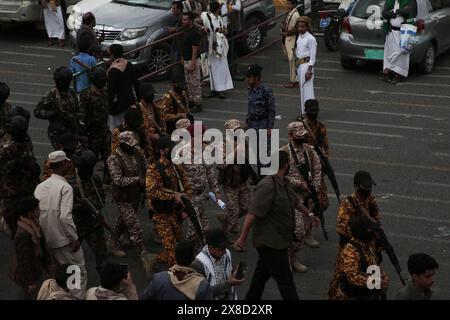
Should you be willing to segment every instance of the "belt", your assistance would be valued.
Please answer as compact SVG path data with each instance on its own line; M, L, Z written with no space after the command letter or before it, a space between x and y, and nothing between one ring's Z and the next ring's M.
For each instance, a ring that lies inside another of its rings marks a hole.
M308 63L310 61L310 57L303 57L305 58L297 59L296 58L295 63L296 67L300 66L302 64Z

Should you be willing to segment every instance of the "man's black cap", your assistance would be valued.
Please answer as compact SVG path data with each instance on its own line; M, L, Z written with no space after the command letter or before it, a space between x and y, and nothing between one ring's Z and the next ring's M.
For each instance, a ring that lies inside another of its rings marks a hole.
M372 178L369 172L365 171L359 171L355 173L354 178L354 185L359 186L360 186L363 188L369 189L373 186L371 185L376 185L375 181Z
M66 133L62 134L59 140L59 142L63 147L64 149L69 150L75 150L77 146L78 140L77 142L77 138L74 134L70 133Z
M247 69L245 73L245 76L249 77L252 76L260 76L261 74L262 67L256 64L252 65L250 65Z
M20 115L15 115L11 120L10 125L11 131L26 131L28 128L28 120L24 117Z
M162 149L169 148L173 147L175 144L175 142L170 139L172 138L168 135L164 135L160 137L157 144L158 149Z
M214 229L207 231L205 235L206 241L207 244L213 247L218 248L224 249L228 247L230 243L224 231L220 229Z
M89 166L93 166L96 164L97 160L94 153L90 150L88 149L84 149L79 153L73 156L72 160L74 164L76 167Z

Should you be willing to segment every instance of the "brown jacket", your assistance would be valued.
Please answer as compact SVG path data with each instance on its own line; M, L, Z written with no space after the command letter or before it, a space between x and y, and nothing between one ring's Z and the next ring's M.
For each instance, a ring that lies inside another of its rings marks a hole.
M50 265L50 258L46 248L44 235L41 230L41 247L42 255L36 256L33 242L30 234L20 227L19 226L13 239L15 250L15 254L12 261L10 275L11 279L20 286L27 286L35 284L40 280L43 279L44 270L48 270Z

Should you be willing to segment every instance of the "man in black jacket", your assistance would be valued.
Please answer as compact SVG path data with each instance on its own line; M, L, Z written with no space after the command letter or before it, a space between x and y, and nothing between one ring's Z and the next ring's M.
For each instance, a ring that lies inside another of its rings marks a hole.
M116 44L114 44L109 47L109 52L112 59L112 63L107 73L108 100L109 104L109 113L108 124L111 130L112 130L122 124L124 120L123 115L126 109L135 104L139 100L139 84L137 76L132 64L123 58L123 46Z
M91 48L99 44L104 40L102 35L99 40L93 28L96 26L96 19L93 13L89 12L86 12L82 17L82 23L76 35L76 43L78 48L79 46L80 41L83 37L84 38L88 39L89 45L88 47Z

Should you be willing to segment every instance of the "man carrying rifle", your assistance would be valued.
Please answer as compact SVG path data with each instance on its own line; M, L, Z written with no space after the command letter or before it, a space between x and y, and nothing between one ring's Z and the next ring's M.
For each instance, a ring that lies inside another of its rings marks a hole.
M69 177L68 180L73 189L74 198L72 215L76 228L79 241L86 240L94 254L96 262L96 268L99 273L102 265L107 258L107 251L104 230L103 217L101 211L104 207L105 199L105 194L102 181L94 172L94 167L97 161L94 153L90 149L86 149L81 152L72 158L75 168L75 174ZM119 251L117 252L111 252L115 255L120 257L126 254Z
M379 223L380 219L378 206L374 198L371 194L372 186L376 185L369 172L363 171L357 171L354 176L354 185L355 191L349 197L342 201L338 211L336 224L336 230L340 238L337 248L336 266L342 265L342 251L344 247L348 242L352 236L350 225L350 221L351 217L362 214L364 209L366 212L374 221ZM328 294L329 299L336 299L339 277L337 269L331 282Z
M145 186L145 157L142 151L138 146L138 141L132 131L124 131L119 134L119 147L112 153L107 162L112 180L112 196L119 210L119 217L114 227L114 234L118 237L127 232L131 241L142 261L144 269L148 277L150 277L151 264L153 260L151 256L146 250L144 244L142 227L137 215L142 193ZM119 250L117 239L111 239L111 245L114 250Z
M306 116L303 120L305 127L309 133L307 137L307 143L310 145L315 147L316 153L318 147L322 152L323 156L329 158L329 146L326 126L323 122L316 120L319 113L319 104L317 100L313 99L310 99L305 102L305 106ZM324 178L326 171L322 163L322 175L319 189L317 191L320 206L322 211L325 212L329 206L329 202L327 192L327 188L325 183ZM321 156L319 153L319 157Z
M387 275L380 266L380 261L374 241L376 237L377 224L368 217L363 215L350 217L349 226L352 236L342 249L341 258L338 265L336 266L339 279L336 299L349 300L383 300L389 281ZM371 269L376 272L370 271Z
M175 251L177 243L181 240L182 236L180 213L185 205L186 198L190 199L192 192L185 173L183 169L180 165L176 166L172 162L171 154L174 143L169 136L162 136L158 142L157 148L159 155L159 159L154 163L148 166L146 177L146 186L147 198L149 207L152 211L152 219L156 230L162 241L163 248L156 257L156 262L166 263L170 267L176 263L175 258Z
M183 163L182 166L185 172L189 184L192 189L192 203L198 215L202 230L207 231L209 226L207 217L205 213L206 206L208 199L208 190L213 192L216 196L218 202L220 199L220 194L215 167L212 165L207 165L203 158L204 145L202 141L202 136L205 130L204 125L198 128L192 124L188 119L181 119L176 122L176 129L186 129L191 134L191 141L180 150L180 157L183 158L183 156L189 157L191 163ZM188 220L187 240L197 241L197 245L200 247L201 239L198 239L195 228L190 220ZM201 150L196 150L196 145L194 141L198 141Z
M224 149L224 163L218 165L219 173L218 178L219 184L223 186L224 193L226 198L226 207L225 212L217 214L217 219L221 222L223 230L229 235L232 242L236 241L240 234L240 229L239 218L247 214L250 202L251 194L248 184L250 177L256 185L258 181L258 176L249 164L237 164L238 154L247 151L237 144L235 139L234 149L230 151L234 153L234 164L227 164L225 160L229 151L225 149L225 144L223 145ZM242 129L242 125L240 121L236 119L231 119L225 122L225 130L235 130ZM245 247L239 247L235 242L232 246L233 250L240 252L244 251Z
M306 143L308 133L302 122L292 122L287 126L288 131L289 143L280 149L290 154L290 169L286 177L293 187L298 196L303 200L305 206L310 207L314 200L313 196L317 191L320 185L321 177L321 167L320 160L313 147ZM312 226L318 223L317 219L314 215L306 216L297 209L295 215L296 221L295 232L298 242L294 242L290 252L290 257L292 266L295 271L302 273L307 271L307 267L300 263L296 258L296 254L304 243L311 247L316 248L320 246L318 242L311 237ZM320 207L315 204L315 212L320 212Z

